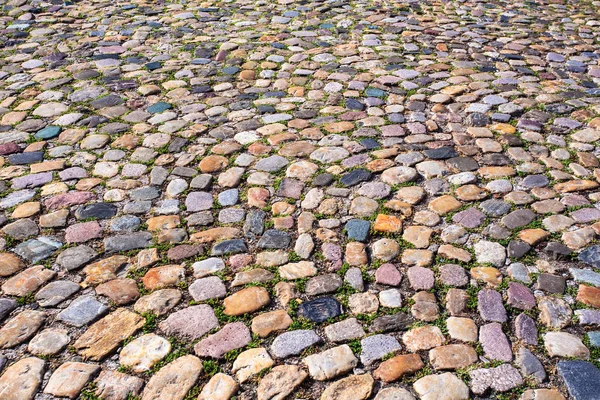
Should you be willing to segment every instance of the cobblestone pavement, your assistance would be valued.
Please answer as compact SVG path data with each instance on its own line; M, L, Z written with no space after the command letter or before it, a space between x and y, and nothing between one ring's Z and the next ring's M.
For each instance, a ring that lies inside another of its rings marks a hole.
M238 399L407 400L513 399L528 400L600 400L600 146L600 1L272 0L142 1L84 0L78 1L0 0L0 400L71 398L122 400Z

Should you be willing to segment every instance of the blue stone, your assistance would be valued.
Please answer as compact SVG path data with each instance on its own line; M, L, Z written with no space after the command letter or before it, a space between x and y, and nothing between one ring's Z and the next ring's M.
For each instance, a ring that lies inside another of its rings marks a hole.
M563 379L570 395L573 400L592 400L597 399L600 392L600 371L592 363L585 361L560 361L557 366L558 372Z
M158 102L147 108L147 112L154 114L163 112L167 110L172 108L172 105L168 103L164 102Z
M366 93L367 96L378 97L384 97L386 94L386 92L380 89L374 88L367 88L365 93Z
M227 75L233 75L240 71L240 67L230 66L228 67L223 68L222 72Z
M218 198L219 203L224 206L228 206L235 205L238 201L239 197L239 193L238 189L230 189L219 193Z
M145 65L146 69L150 71L158 69L162 67L162 64L159 62L150 62Z
M324 23L323 25L322 23L319 27L323 29L329 29L334 27L334 25L330 23Z
M591 331L587 333L591 346L596 347L600 347L600 331Z
M59 135L61 131L61 127L57 126L47 126L35 134L35 137L39 139L50 139L55 137Z
M377 140L372 138L366 138L358 142L368 150L374 150L380 148L381 146Z
M191 61L191 64L198 65L203 65L208 64L212 61L210 59L204 58L196 58Z
M357 219L352 219L346 223L345 228L348 239L362 242L366 241L369 235L370 226L370 222L368 221Z
M587 248L579 254L578 259L583 262L591 265L596 268L600 268L600 246L592 246Z
M40 151L36 151L34 152L28 152L22 153L12 154L8 156L8 161L13 165L22 165L35 163L41 161L43 158L44 153Z

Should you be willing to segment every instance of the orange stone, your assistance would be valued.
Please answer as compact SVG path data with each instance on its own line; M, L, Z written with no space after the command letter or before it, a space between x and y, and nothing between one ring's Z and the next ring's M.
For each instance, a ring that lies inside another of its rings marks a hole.
M392 382L398 380L403 376L415 373L424 367L424 363L423 362L418 354L407 354L405 355L399 355L381 363L381 365L374 372L374 377L385 382Z
M527 243L532 246L534 246L546 239L551 235L544 230L539 228L535 229L525 229L519 232L519 238L523 241Z
M221 171L223 169L228 165L228 159L222 156L216 155L210 155L205 157L200 161L199 166L200 170L204 173L209 173Z
M375 221L373 229L379 232L383 232L396 233L402 231L402 220L394 216L382 214L378 214L378 215Z
M502 281L502 274L497 268L491 267L477 267L470 270L472 279L474 279L483 281L494 286L499 285Z
M515 168L506 166L508 167L481 167L478 171L482 178L491 179L499 178L504 177L514 176L516 173Z
M457 210L462 207L462 203L452 196L448 195L444 195L435 199L430 202L428 208L433 211L442 216L446 214Z
M481 200L487 197L488 193L486 189L481 188L476 185L467 185L459 187L456 191L456 195L460 200L467 201L472 201Z
M255 311L269 304L270 302L269 292L264 288L255 286L246 288L239 291L224 299L223 303L224 305L224 314L232 316L236 316Z
M163 266L152 268L145 274L142 280L146 289L151 290L172 286L175 286L185 275L184 267L177 265L166 265Z
M468 251L452 246L453 245L444 244L439 247L438 251L438 255L443 258L446 258L452 260L458 260L464 262L470 262L472 257Z
M554 185L554 189L559 192L564 193L580 191L588 190L597 188L600 185L596 182L588 180L573 180L564 182Z
M207 243L219 240L226 240L231 239L237 237L241 235L241 230L237 228L231 227L217 227L193 234L190 238L191 242L203 243Z
M580 283L576 300L593 307L600 308L600 288L592 287L585 285L581 284Z
M150 218L147 220L148 230L151 231L157 231L176 228L180 222L180 217L177 215L166 215L164 216L159 216Z

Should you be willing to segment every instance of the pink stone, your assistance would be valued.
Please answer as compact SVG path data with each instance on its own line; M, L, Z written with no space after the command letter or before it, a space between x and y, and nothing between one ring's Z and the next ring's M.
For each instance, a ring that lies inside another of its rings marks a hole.
M252 263L252 256L248 254L237 254L231 256L228 261L231 268L235 271L239 270L247 266L251 263Z
M404 136L405 132L403 128L399 125L389 125L380 127L382 134L382 136L388 137L399 136Z
M400 284L402 277L400 273L396 267L392 264L384 264L380 266L377 270L375 274L376 280L377 283L389 285L393 286L397 286Z
M80 243L88 241L97 238L102 237L102 227L95 221L91 221L89 222L81 223L69 226L66 230L65 239L68 243Z
M434 275L433 271L427 268L415 266L408 269L407 274L409 280L412 288L416 290L428 290L434 287Z
M487 357L493 360L508 361L512 361L512 348L506 336L502 330L502 325L495 322L481 326L480 330L479 339L482 345L486 357Z
M225 50L220 50L217 54L215 58L216 61L221 61L225 60L227 55L227 51Z
M0 144L0 155L7 155L20 152L21 150L19 146L15 143L7 143L3 144Z
M125 52L126 50L124 47L120 46L108 46L104 47L100 47L99 49L101 53L106 54L120 54Z
M46 200L44 205L49 209L56 209L68 207L74 205L83 204L89 201L95 197L94 193L88 192L77 192L71 192L58 195Z
M228 352L246 346L252 339L249 329L241 322L236 322L225 325L221 330L214 334L207 337L196 344L194 348L196 355L203 357L221 358Z

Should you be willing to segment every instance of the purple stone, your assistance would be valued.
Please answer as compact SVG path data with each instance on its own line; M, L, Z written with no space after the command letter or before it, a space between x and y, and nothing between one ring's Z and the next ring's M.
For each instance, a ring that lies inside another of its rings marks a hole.
M403 128L399 125L385 125L387 126L382 126L380 129L383 137L403 136L406 134Z
M27 188L38 187L43 185L52 181L52 172L42 172L44 173L33 174L27 175L22 177L14 178L12 184L13 189L22 189Z
M432 270L422 267L410 267L407 272L408 278L413 289L418 290L428 290L434 287L434 274Z
M187 197L185 203L187 211L192 212L202 211L211 209L213 204L213 198L211 194L207 192L190 192Z
M502 295L496 291L491 289L483 289L478 294L478 310L481 316L484 321L505 322L507 321L507 314L502 302Z
M468 282L468 278L464 268L458 265L454 264L448 264L440 267L440 279L444 285L448 285L460 287L466 285Z
M534 345L538 345L538 330L534 320L530 317L525 314L519 314L515 320L515 333L518 339L522 340L527 344Z
M426 132L426 128L423 124L415 122L416 123L407 123L406 125L407 129L412 133L410 134L425 134Z
M517 124L517 128L527 130L537 131L541 131L542 125L540 122L534 120L524 119L520 119L518 123Z
M344 160L343 160L341 164L346 168L351 168L362 165L367 163L371 160L368 154L360 154L348 158Z
M580 325L600 325L600 310L582 309L574 311L579 320Z
M590 205L590 203L584 196L578 195L569 195L564 197L560 200L562 204L566 205L567 206L573 206Z
M472 207L454 215L452 219L453 222L462 226L470 229L478 227L486 219L485 214L473 207Z
M600 210L596 208L584 208L575 211L571 213L571 217L578 223L586 223L594 221L600 220Z
M479 339L482 345L485 355L489 358L493 360L508 361L512 361L512 348L506 336L502 330L502 325L495 322L480 327Z
M336 244L332 243L324 243L322 246L322 252L325 258L330 261L336 261L341 260L342 256L342 254L340 246Z
M531 292L527 287L520 283L514 282L510 282L509 287L507 291L508 299L507 303L515 308L519 309L528 310L534 308L536 304L535 298Z
M72 167L59 172L60 179L64 181L74 179L78 179L87 177L87 172L84 168L78 167Z
M556 118L554 121L554 125L555 125L571 129L575 129L583 125L579 122L575 120L567 118Z

